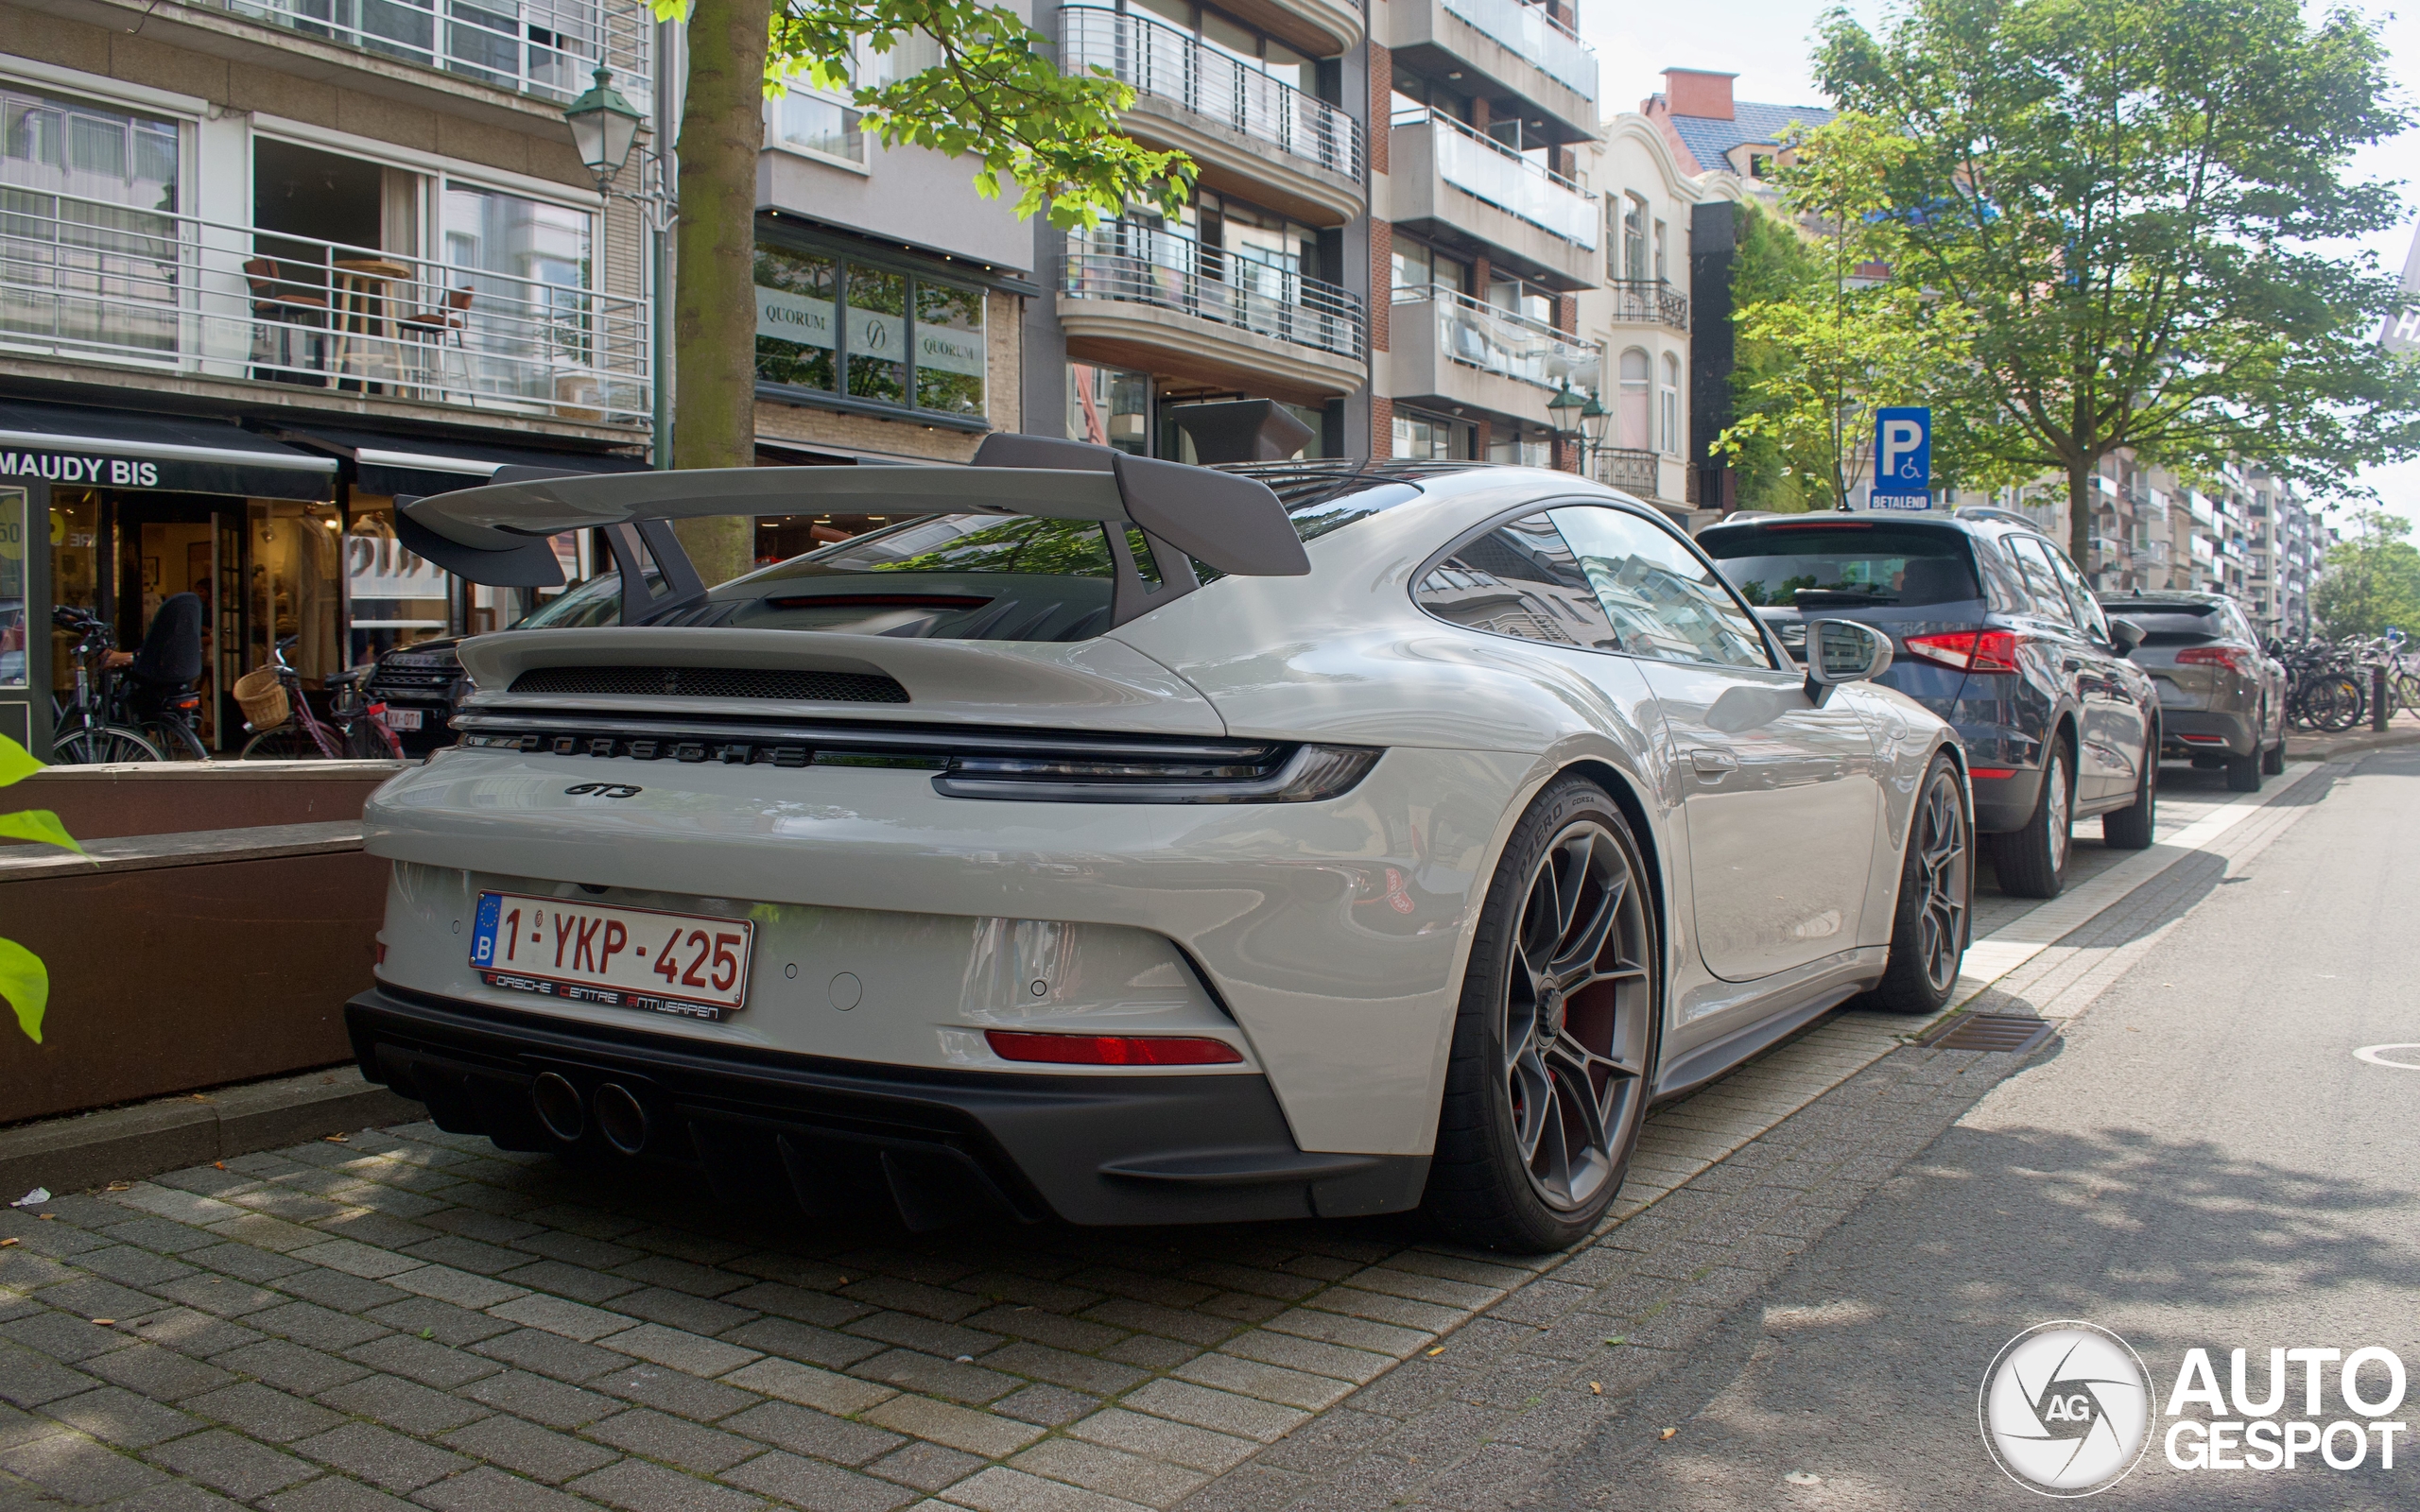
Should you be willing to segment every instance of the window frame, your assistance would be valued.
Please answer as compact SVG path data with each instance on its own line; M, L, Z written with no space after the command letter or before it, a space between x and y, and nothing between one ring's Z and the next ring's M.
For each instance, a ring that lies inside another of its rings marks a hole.
M822 259L835 266L833 363L836 387L822 389L766 378L752 366L756 393L770 400L979 433L997 429L991 412L1002 396L990 369L994 352L990 321L994 285L978 279L952 277L902 261L869 257L823 244L766 235L760 223L752 249L752 285L755 254L769 251L785 257ZM917 309L921 288L927 284L974 296L979 316L977 331L983 348L982 407L974 413L921 406L915 402L924 367L917 357L922 348ZM905 331L901 358L903 402L852 393L851 357L850 333L852 268L902 280L904 312L894 316Z

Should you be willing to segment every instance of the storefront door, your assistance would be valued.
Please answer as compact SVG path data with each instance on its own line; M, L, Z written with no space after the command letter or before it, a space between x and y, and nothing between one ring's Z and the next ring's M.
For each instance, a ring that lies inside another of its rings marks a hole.
M48 605L44 593L47 578L46 485L38 480L0 483L0 733L28 748L38 758L48 756L49 714L48 693L39 652L47 645Z

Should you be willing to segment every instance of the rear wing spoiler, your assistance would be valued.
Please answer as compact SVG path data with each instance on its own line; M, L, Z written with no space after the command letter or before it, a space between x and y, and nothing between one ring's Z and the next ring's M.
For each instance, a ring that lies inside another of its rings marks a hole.
M926 465L755 468L586 474L505 468L490 485L398 502L398 543L470 582L503 587L559 587L562 576L548 537L577 528L600 530L625 580L624 624L656 619L704 597L705 588L666 522L708 516L863 512L901 516L969 513L1095 521L1141 529L1167 587L1187 591L1199 582L1183 558L1235 576L1303 576L1310 569L1302 542L1278 497L1259 480L1184 464L1132 456L1111 448L1005 432L987 437L970 466ZM1119 528L1109 539L1119 571L1120 623L1150 597ZM628 592L629 585L647 585L649 565L658 578L652 591Z

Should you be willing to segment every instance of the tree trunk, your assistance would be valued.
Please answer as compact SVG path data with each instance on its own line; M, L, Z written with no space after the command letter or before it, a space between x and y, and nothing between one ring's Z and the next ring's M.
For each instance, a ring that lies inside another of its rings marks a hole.
M763 144L763 77L771 0L697 0L688 26L688 83L679 142L678 282L675 297L675 467L683 469L752 466L754 459L753 417L754 352L753 239L758 162ZM678 521L675 531L708 585L745 573L752 562L753 523L744 516Z
M2097 472L2097 459L2069 461L2067 481L2070 510L2068 554L2079 569L2088 576L2093 569L2090 555L2090 541L2093 531L2096 507L2090 483Z

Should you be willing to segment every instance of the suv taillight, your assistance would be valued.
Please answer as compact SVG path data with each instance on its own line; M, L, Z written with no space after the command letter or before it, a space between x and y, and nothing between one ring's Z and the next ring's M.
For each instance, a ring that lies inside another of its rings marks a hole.
M1969 673L2013 673L2018 670L2015 659L2019 637L2014 631L1985 629L1956 631L1908 637L1904 643L1911 658Z
M2186 647L2178 651L2174 660L2181 665L2221 665L2239 676L2250 676L2252 669L2248 664L2251 655L2249 649L2232 645L2204 645Z

